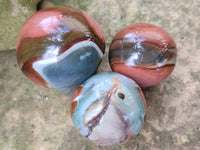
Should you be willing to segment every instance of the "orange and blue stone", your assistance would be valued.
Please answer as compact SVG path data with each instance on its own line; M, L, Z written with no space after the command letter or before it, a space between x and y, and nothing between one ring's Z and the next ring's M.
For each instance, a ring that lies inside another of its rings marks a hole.
M146 104L144 96L139 86L131 79L127 77L117 73L111 72L106 72L104 73L100 73L93 76L77 87L72 98L71 105L71 114L74 125L78 129L79 133L95 144L107 146L112 145L121 144L126 142L130 140L136 136L142 128L144 121L146 117Z
M172 37L163 29L154 25L145 23L136 23L138 24L133 24L124 28L117 33L112 42L110 47L109 54L109 59L110 65L113 71L128 76L134 80L143 88L149 87L158 84L164 80L170 75L173 70L175 66L176 61L177 53L176 45Z
M18 38L17 47L17 58L19 66L25 75L35 82L43 86L48 87L53 87L59 90L64 91L73 87L80 84L94 74L98 67L102 59L105 49L105 40L103 35L96 21L85 12L79 9L71 7L63 6L58 6L39 11L27 20L27 21L22 28Z

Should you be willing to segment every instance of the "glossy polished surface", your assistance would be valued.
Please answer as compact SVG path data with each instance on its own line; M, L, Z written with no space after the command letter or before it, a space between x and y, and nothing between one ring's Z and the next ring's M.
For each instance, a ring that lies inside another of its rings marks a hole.
M99 145L114 145L124 143L128 141L137 135L141 129L144 123L144 118L146 118L146 104L144 96L141 90L137 84L131 79L117 73L111 72L107 72L94 75L81 85L77 87L72 99L71 108L71 113L73 122L75 126L83 136L87 137L91 141Z
M47 87L53 87L62 90L67 89L80 84L94 74L98 66L102 59L105 48L105 42L104 37L96 21L83 11L79 9L71 7L63 7L59 6L42 10L33 15L24 25L20 33L17 44L17 55L18 63L21 69L27 77L41 85Z
M173 70L175 66L176 59L177 53L176 45L172 37L164 30L154 25L149 24L145 23L140 23L136 24L133 24L123 29L117 33L112 42L110 47L109 56L109 60L112 70L132 78L134 80L143 88L155 85L166 79Z

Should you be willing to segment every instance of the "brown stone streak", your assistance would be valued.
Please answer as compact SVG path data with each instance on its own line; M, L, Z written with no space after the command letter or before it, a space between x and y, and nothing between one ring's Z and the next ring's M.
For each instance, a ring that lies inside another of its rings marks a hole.
M73 101L76 97L81 95L83 90L83 86L80 85L78 86L77 87L73 94L71 101Z
M55 46L56 50L58 49L58 55L62 54L66 50L74 44L83 40L83 39L88 40L95 42L102 52L104 54L105 46L105 41L100 29L96 31L94 28L95 21L93 20L88 23L89 19L86 14L85 14L80 10L75 8L69 7L54 7L47 9L43 10L37 13L26 22L26 26L23 27L20 34L17 45L17 51L18 63L21 69L23 64L31 58L40 57L47 54L47 57L53 57L58 56L52 52L55 49L49 49L49 46ZM48 26L44 28L45 24L41 26L41 22L46 19L53 20L52 25L47 24ZM53 17L57 17L55 22ZM51 29L45 29L49 26ZM30 23L34 22L34 25L30 24ZM33 28L31 31L31 27Z
M117 77L113 77L111 80L112 83L111 86L110 90L107 91L103 93L103 96L98 100L96 101L104 101L104 107L100 113L96 116L91 119L93 120L90 120L90 121L86 123L84 127L79 129L80 130L86 127L90 128L89 129L89 131L88 135L85 136L88 137L89 137L93 130L98 124L99 126L99 123L101 119L106 112L112 100L112 98L115 94L118 89L121 88L121 80ZM105 97L104 95L105 93Z
M170 63L168 65L167 61L164 65L160 66L159 66L155 63L151 64L147 64L143 65L144 64L135 63L135 65L130 65L130 63L127 65L127 61L125 58L125 60L121 58L112 58L111 57L110 62L111 67L116 64L123 64L128 66L134 68L140 68L146 70L144 69L149 70L155 70L166 67L173 67L175 66L175 62L174 64Z
M134 138L135 135L134 135L130 129L130 124L128 118L126 121L123 116L124 116L126 115L122 109L121 109L120 105L115 97L114 99L113 97L113 102L115 103L116 111L118 114L118 115L123 123L124 126L123 127L124 131L123 131L126 135L120 138L120 142L121 144L124 143L130 139Z
M168 47L170 46L166 43L165 45L159 45L156 43L151 43L151 41L146 41L148 40L142 41L143 40L139 41L131 42L133 40L125 39L119 39L117 40L113 40L110 48L110 51L112 51L116 49L123 49L123 47L132 47L136 45L136 44L140 44L141 46L146 47L157 52L164 52L169 49L176 49L175 45L174 47Z
M78 104L78 102L74 99L77 97L81 95L83 90L83 86L77 86L76 90L74 92L71 100L71 104L70 109L71 117L72 117L75 111Z
M116 111L118 114L118 115L124 124L125 125L124 129L125 129L124 133L126 133L126 136L125 137L121 137L120 142L121 144L124 143L129 140L135 137L135 136L130 129L130 124L128 118L126 121L123 116L124 116L126 115L122 109L121 108L119 102L118 103L116 96L115 98L114 96L112 101L115 103Z
M70 108L71 117L72 117L75 111L78 104L78 102L76 101L72 101Z
M96 21L88 14L80 9L77 8L75 9L71 7L63 7L63 10L61 10L65 13L62 15L67 16L67 17L60 21L64 22L69 29L70 31L74 32L75 30L79 29L83 32L85 37L92 37L90 38L95 39L96 43L99 47L103 54L105 51L105 40L100 28ZM75 22L75 20L78 21L73 23L68 20L72 17L69 16L72 16ZM74 30L74 26L78 25L77 24L77 23L81 24ZM72 27L73 30L70 30L71 28L69 27ZM68 10L65 9L67 8ZM75 36L70 36L73 37Z
M29 60L33 58L34 58L36 62L36 60L48 59L53 58L60 55L69 49L74 45L82 41L91 41L98 45L94 39L85 37L81 37L83 38L76 39L70 43L60 50L59 51L58 55L56 55L52 53L49 52L48 55L46 52L46 56L44 55L46 50L44 47L39 47L44 45L38 43L42 40L38 39L38 42L36 41L32 43L32 39L23 39L26 41L24 41L25 47L19 48L23 50L21 50L17 53L18 63L20 67L21 68L22 68L24 63L25 63ZM35 42L39 44L36 45L35 46ZM36 46L38 45L38 47Z
M77 24L80 21L82 28L80 28L80 26L76 27L82 29L86 29L85 31L81 31L85 33L85 37L92 37L90 38L95 39L96 43L99 47L103 54L105 51L105 39L99 26L97 22L88 14L82 10L77 8L75 9L71 7L71 10L70 7L63 7L63 10L61 11L66 12L62 15L70 16L68 18L70 18L71 15L76 21L77 19ZM63 20L63 21L68 28L70 23L73 29L76 24L76 23L71 23L66 17L66 21ZM70 31L74 31L74 30L70 30L70 27L69 29ZM68 10L65 9L67 8ZM74 29L76 30L78 29Z
M121 62L126 63L128 61L129 57L131 58L132 53L136 52L138 51L131 48L134 47L136 43L129 43L118 42L119 44L117 45L115 44L116 42L114 42L111 47L110 50L109 55L110 63L113 64L115 62ZM167 59L167 62L164 62L165 64L171 61L173 61L174 58L175 60L177 56L176 52L176 48L171 48L163 47L161 48L156 45L154 45L150 43L146 42L143 42L139 44L144 48L145 47L153 51L155 51L159 53L164 55L165 59L162 61L166 61ZM136 60L132 60L133 62L133 66L144 67L142 66L149 68L153 68L157 67L157 66L156 62L152 64L144 64L146 65L141 64ZM131 62L129 62L129 65L131 65Z
M105 39L103 34L102 33L101 29L95 20L89 15L85 12L81 10L80 10L82 14L87 21L88 26L89 28L92 32L93 34L94 32L94 36L98 42L101 48L100 48L104 54L105 50Z
M19 50L19 46L24 38L32 38L45 36L53 31L56 27L59 22L59 21L62 17L61 13L56 10L49 11L43 10L35 14L27 20L22 29L20 32L17 43L17 53ZM41 22L48 17L48 20L45 20L46 26L45 24L45 29L43 28L44 24L38 24ZM50 22L52 23L49 23Z
M164 66L154 68L142 67L136 66L138 67L132 66L127 66L134 69L135 68L145 70L157 70L168 67L175 67L175 64L165 64L167 65L162 65ZM125 63L121 63L115 62L116 63L112 63L111 68L112 66L113 65L119 65L117 64L127 65Z
M25 75L32 80L42 86L46 87L50 87L52 86L48 84L38 73L34 70L32 65L34 61L36 60L32 59L30 60L26 63L23 65L22 70Z
M172 48L176 47L176 45L172 37L166 31L161 28L151 24L143 23L136 23L138 24L133 24L123 29L119 32L116 35L113 40L118 40L123 39L128 35L133 34L136 40L137 39L143 37L145 38L145 40L152 44L159 45L159 47L164 47L167 43L168 47L168 48Z
M89 137L93 130L99 123L102 117L105 113L108 108L109 105L111 100L112 95L106 95L106 97L103 97L97 101L104 99L103 100L105 101L105 105L102 111L96 116L92 118L92 120L87 123L87 124L82 128L87 127L89 128L89 132L87 136L86 134L87 139ZM82 129L81 127L80 131Z
M113 71L114 71L129 77L136 81L140 86L140 87L145 88L149 86L155 85L159 83L163 80L168 77L171 72L173 71L174 67L174 65L166 65L162 67L152 69L146 68L140 68L128 66L124 64L118 63L119 64L114 64L111 66Z

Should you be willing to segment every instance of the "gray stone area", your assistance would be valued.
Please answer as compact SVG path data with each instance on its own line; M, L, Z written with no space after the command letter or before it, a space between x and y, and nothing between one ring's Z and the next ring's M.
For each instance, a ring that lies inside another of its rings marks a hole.
M37 4L41 1L39 0L0 0L0 51L14 49L16 46L17 38L20 31L23 25L27 19L37 11Z
M86 11L97 20L101 27L106 39L106 53L99 69L98 72L106 71L110 71L107 55L111 40L120 29L132 23L142 22L151 23L161 27L168 31L177 43L178 53L177 63L175 69L168 79L156 86L144 90L145 95L148 107L148 114L146 123L138 136L133 140L124 145L108 147L97 146L91 143L81 136L74 127L69 112L70 100L68 95L65 95L53 89L48 89L35 84L23 75L17 64L15 50L0 52L0 149L3 150L199 150L200 148L200 57L200 18L200 0L168 0L164 1L154 0L80 0L59 1L53 0L49 2L46 0L42 7L47 7L53 5L69 5L81 8ZM0 0L0 5L3 1L4 0ZM6 13L5 9L2 13Z

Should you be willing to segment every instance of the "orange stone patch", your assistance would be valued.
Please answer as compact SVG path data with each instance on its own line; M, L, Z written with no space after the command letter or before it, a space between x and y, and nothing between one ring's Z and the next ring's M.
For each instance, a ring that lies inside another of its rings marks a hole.
M73 101L71 104L70 110L71 116L72 118L74 111L75 113L76 106L77 108L78 102L77 101Z

